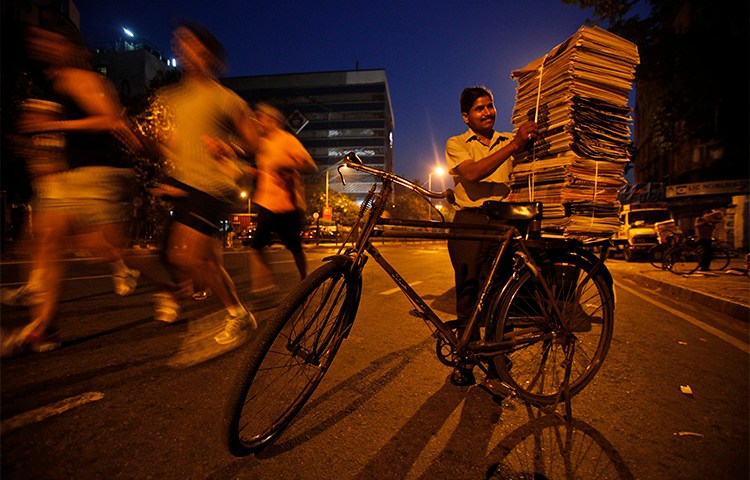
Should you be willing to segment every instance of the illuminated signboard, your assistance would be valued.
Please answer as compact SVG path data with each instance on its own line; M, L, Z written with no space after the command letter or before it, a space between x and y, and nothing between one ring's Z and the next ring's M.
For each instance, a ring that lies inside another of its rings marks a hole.
M749 190L749 185L747 180L727 180L723 181L704 182L676 185L671 185L666 187L666 198L673 198L722 194L730 194L734 195L743 194L747 194Z

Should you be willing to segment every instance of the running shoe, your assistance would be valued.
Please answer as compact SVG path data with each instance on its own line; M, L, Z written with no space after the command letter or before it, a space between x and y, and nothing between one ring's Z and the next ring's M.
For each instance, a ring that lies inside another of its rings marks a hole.
M16 289L2 288L0 291L0 300L3 305L14 306L24 306L28 307L40 304L42 301L42 296L40 293L33 290L27 285L24 285Z
M227 315L224 330L214 337L214 340L221 345L225 345L241 341L245 338L249 330L257 329L257 322L252 313L246 311L244 314L236 316Z
M205 289L203 290L197 291L192 294L192 298L195 300L200 301L206 300L208 297L212 295L212 290L210 289Z
M166 323L173 323L177 321L179 314L179 304L171 293L165 292L161 292L154 295L154 301L155 305L154 310L154 319Z
M121 296L126 296L132 294L135 290L137 286L137 282L140 275L140 271L133 269L126 268L120 271L119 271L112 276L113 280L115 293Z

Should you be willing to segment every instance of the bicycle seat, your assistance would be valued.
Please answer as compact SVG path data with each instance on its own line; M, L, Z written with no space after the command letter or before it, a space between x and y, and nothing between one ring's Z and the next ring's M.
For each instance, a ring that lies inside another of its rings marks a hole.
M542 218L542 202L514 202L494 201L490 200L483 203L482 209L485 215L494 220L533 220Z

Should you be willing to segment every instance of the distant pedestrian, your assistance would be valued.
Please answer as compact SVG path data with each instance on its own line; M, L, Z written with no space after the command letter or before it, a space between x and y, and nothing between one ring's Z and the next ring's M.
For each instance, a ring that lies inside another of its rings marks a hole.
M723 213L719 210L706 210L701 217L696 218L695 223L695 229L702 252L699 267L699 271L709 271L713 252L713 236L716 225L723 220Z

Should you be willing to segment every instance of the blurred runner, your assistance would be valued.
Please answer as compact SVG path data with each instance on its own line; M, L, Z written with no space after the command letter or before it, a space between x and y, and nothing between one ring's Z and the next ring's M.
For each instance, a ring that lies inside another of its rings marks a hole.
M251 111L243 99L217 82L218 75L225 67L224 50L218 39L210 32L196 23L184 22L173 31L173 48L184 73L180 82L159 92L159 96L167 106L173 118L174 132L169 136L165 146L174 188L182 193L175 205L172 224L167 242L166 258L183 271L198 288L211 290L222 302L227 309L224 330L214 337L219 344L229 344L241 340L249 329L258 328L255 319L238 298L234 284L222 265L221 254L222 248L219 224L228 217L230 208L239 191L236 181L243 173L233 158L217 153L217 145L237 144L245 151L255 151L258 139Z
M41 352L54 350L60 346L60 329L56 321L63 267L59 258L69 241L75 248L88 250L112 264L122 273L121 278L131 278L123 284L114 283L120 294L129 293L134 287L135 272L125 267L122 257L129 185L134 177L125 149L140 151L142 144L129 128L115 91L105 78L91 69L88 52L77 31L62 23L49 28L29 27L25 38L30 59L39 63L43 69L45 100L57 105L54 115L23 115L19 121L18 132L32 139L44 135L59 135L65 146L56 159L43 149L32 148L28 160L34 186L35 216L33 231L35 246L30 285L35 290L32 311L32 322L2 340L2 352L5 357L26 350Z
M306 277L306 260L301 241L302 221L306 210L301 173L313 173L317 171L317 167L309 153L295 136L283 129L284 115L276 108L264 102L255 106L256 116L263 130L259 148L256 153L257 177L256 189L253 198L253 204L259 210L257 228L251 243L251 262L250 266L251 280L251 292L258 293L275 289L276 285L272 273L264 256L264 250L271 242L271 233L276 232L284 246L292 253L301 279Z

